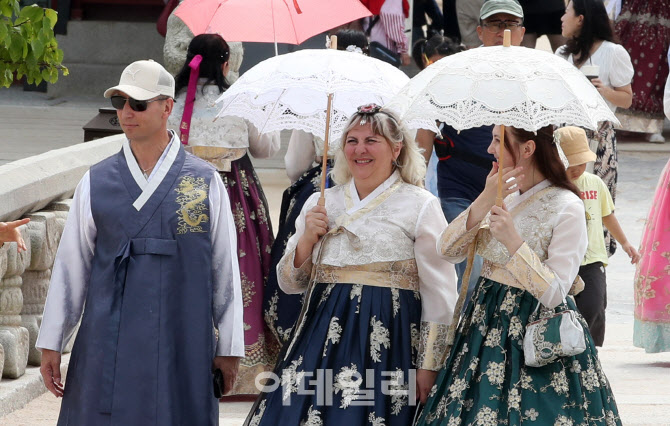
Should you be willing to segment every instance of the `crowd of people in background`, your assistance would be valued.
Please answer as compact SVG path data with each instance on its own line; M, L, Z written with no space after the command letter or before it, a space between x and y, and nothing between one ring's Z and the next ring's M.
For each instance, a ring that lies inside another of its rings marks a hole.
M219 34L201 34L189 41L182 67L173 76L155 61L138 61L125 68L118 85L106 90L126 136L121 152L92 167L77 188L57 256L37 347L43 352L42 373L47 389L63 399L59 424L102 424L112 419L123 424L217 424L218 405L211 391L211 367L222 371L225 394L259 394L246 425L403 425L518 424L527 420L548 424L621 425L615 398L599 362L597 347L605 345L606 267L618 243L636 266L634 343L650 352L670 351L670 318L668 288L670 185L670 160L659 182L638 253L615 216L618 128L606 121L596 130L548 126L532 132L513 127L487 126L460 131L439 122L439 133L419 129L415 136L397 116L376 104L360 106L328 154L329 183L324 202L318 195L324 141L312 134L294 130L284 159L291 184L283 194L279 224L273 231L267 200L250 158L268 158L280 151L279 133L262 134L243 118L218 116L217 98L229 88L242 58ZM549 0L545 1L487 0L414 0L413 41L406 37L404 23L410 10L407 0L361 0L374 15L339 31L337 48L353 55L371 55L384 48L402 67L414 62L421 71L442 58L473 48L502 45L504 30L510 30L512 46L536 47L538 37L547 36L552 50L586 74L626 130L659 136L663 110L670 119L670 2L656 1ZM546 318L570 311L581 311L585 349L535 369L524 361L524 328L537 316ZM81 318L65 387L60 378L60 352ZM19 228L29 219L0 224L0 238L26 250ZM325 405L314 377L323 370L334 372L334 399ZM282 386L258 388L258 376L274 373ZM358 400L362 382L374 391L365 405ZM496 206L496 184L502 175L504 204ZM461 285L466 286L463 311L456 306ZM390 379L394 395L378 392Z

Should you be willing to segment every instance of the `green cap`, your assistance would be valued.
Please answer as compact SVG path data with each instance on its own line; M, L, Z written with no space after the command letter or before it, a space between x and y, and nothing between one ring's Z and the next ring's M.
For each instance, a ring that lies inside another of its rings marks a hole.
M520 18L524 18L522 6L515 0L486 0L480 11L480 20L483 20L493 15L501 13L509 14Z

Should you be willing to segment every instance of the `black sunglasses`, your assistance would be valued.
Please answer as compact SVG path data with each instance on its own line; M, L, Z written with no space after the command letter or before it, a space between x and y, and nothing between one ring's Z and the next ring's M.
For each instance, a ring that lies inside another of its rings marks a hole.
M127 100L130 107L133 111L139 112L143 112L147 110L148 103L169 99L168 97L163 97L151 100L144 100L140 101L132 98L128 98L118 95L114 95L116 96L111 96L111 104L115 109L120 110L124 108Z

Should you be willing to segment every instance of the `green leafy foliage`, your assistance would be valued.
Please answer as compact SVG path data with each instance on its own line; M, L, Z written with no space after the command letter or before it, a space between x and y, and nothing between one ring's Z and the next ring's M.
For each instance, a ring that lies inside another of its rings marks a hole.
M28 84L39 84L44 80L51 83L55 83L60 75L68 76L68 69L62 65L63 53L59 48L53 30L57 20L57 13L51 9L47 9L34 5L21 8L18 0L0 0L0 86L9 87L15 77L20 78L25 75Z

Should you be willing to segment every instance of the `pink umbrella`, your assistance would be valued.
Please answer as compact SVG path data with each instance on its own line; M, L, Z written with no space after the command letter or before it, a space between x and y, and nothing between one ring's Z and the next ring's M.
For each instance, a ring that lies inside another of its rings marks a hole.
M206 33L218 33L228 41L253 42L270 42L279 43L299 44L313 36L333 28L370 15L370 11L357 0L184 0L178 7L175 12L191 30L195 35Z

